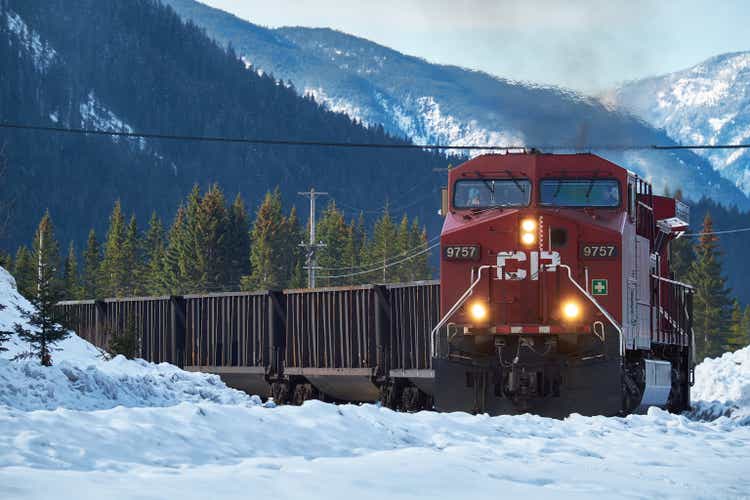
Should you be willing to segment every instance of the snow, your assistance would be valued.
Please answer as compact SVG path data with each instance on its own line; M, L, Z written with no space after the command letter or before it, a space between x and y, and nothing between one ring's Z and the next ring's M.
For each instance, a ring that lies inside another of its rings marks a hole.
M133 128L121 119L104 105L98 101L93 91L90 91L85 102L82 102L79 106L79 110L81 117L81 128L91 128L102 131L133 133ZM142 137L131 137L127 139L133 144L137 144L140 150L144 151L146 147L146 140ZM121 137L118 136L111 136L112 141L118 143Z
M750 137L750 51L717 56L685 70L627 84L602 96L602 100L609 106L615 104L634 113L655 127L663 129L675 141L683 143L717 144L721 143L730 144L746 143ZM731 181L746 194L750 196L750 180L747 173L750 169L750 152L739 150L696 150L695 152L707 158L715 170Z
M504 130L490 130L481 126L476 120L462 120L444 111L438 101L432 96L406 96L397 103L390 100L381 94L377 94L376 99L386 115L392 116L399 129L405 136L411 138L416 144L452 144L463 146L481 144L493 144L521 147L526 143L521 133ZM457 150L447 150L451 154L475 156L479 154L487 153L492 151L474 150L467 151Z
M42 40L39 34L35 31L30 29L21 17L12 11L6 11L6 24L10 32L14 34L21 46L31 56L35 69L41 73L45 73L55 61L57 57L57 53L49 44Z
M107 354L74 334L65 339L52 354L54 366L50 368L41 367L36 359L11 360L17 356L27 352L27 346L14 335L5 346L8 350L0 353L0 405L22 411L49 410L64 408L87 411L113 408L118 406L131 407L162 407L187 402L207 401L225 404L260 404L260 399L229 388L215 375L186 372L168 363L155 364L140 360L128 360L121 356L110 359ZM25 323L20 310L30 310L33 306L15 290L15 281L6 270L0 267L0 301L5 307L0 313L0 330L11 331L16 323Z
M0 363L0 430L0 498L46 498L54 490L56 498L245 498L258 495L269 498L453 498L542 497L553 496L568 498L739 497L748 494L745 478L750 452L750 423L734 417L750 407L750 347L699 365L694 397L721 410L700 421L700 415L673 415L653 407L647 414L616 418L571 416L562 421L529 415L492 417L462 413L399 413L374 405L332 405L310 400L300 407L261 405L258 399L228 388L215 376L186 373L173 366L114 358L110 360L74 334L55 355L53 368L43 368L30 361L7 360L24 347L15 340ZM0 303L10 306L0 312L0 329L20 319L14 306L30 307L16 291L11 277L0 267Z

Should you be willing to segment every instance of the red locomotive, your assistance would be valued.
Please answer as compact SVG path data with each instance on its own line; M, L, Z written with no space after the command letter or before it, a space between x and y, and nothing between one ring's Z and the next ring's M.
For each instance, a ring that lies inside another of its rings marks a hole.
M651 185L628 170L593 154L544 154L535 152L482 155L451 170L443 198L444 224L441 237L441 322L432 333L436 409L498 414L528 412L563 418L571 413L611 415L628 413L654 404L677 412L688 407L693 365L692 288L673 280L669 260L669 243L688 228L688 206L675 199L652 195Z

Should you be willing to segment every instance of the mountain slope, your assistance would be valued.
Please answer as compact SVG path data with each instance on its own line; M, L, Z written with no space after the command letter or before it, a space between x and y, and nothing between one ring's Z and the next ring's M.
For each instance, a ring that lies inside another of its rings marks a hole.
M271 78L248 71L235 54L218 46L194 26L183 23L173 11L154 0L109 1L83 0L0 0L0 120L10 122L95 128L101 130L138 130L171 134L296 139L366 143L403 143L386 135L381 127L364 128L346 116L328 111ZM442 221L435 214L438 195L427 201L441 181L431 170L447 163L445 157L415 150L380 150L289 147L159 140L128 140L104 137L3 130L0 135L8 160L8 182L15 187L15 217L4 246L8 248L31 237L35 223L46 208L50 208L60 236L82 242L92 224L101 231L114 201L120 197L126 210L134 209L142 222L154 210L169 222L180 199L197 183L217 182L232 196L239 191L253 207L264 192L278 184L289 202L297 198L296 193L313 185L332 193L341 202L364 208L382 207L387 198L398 205L402 186L423 185L423 200L411 210L435 232Z
M628 115L611 110L598 101L561 89L524 84L457 67L432 64L351 35L331 30L294 27L267 29L191 0L164 0L182 16L193 21L222 44L230 44L255 69L292 82L300 94L310 94L333 110L344 112L366 123L382 123L388 132L411 138L416 142L469 144L482 143L543 146L560 145L579 150L601 145L674 144L667 135ZM616 151L598 151L604 156L636 171L652 180L658 190L666 184L680 187L693 198L709 196L722 202L749 208L750 200L734 186L720 177L706 160L690 152Z
M633 112L654 126L663 129L675 140L682 143L716 144L723 143L737 144L750 142L750 52L739 52L716 56L685 70L629 83L604 96L605 100L615 105ZM746 194L750 194L750 150L706 150L697 152L706 157L721 175L733 182Z

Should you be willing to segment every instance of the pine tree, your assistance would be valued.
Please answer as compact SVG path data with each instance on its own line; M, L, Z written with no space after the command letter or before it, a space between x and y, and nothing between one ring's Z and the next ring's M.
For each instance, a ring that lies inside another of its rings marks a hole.
M273 289L282 288L285 283L285 275L293 270L284 270L285 264L289 264L289 256L283 253L289 243L289 236L286 232L287 221L283 217L280 192L278 188L272 193L268 192L258 210L252 227L251 236L250 264L251 274L242 278L242 286L243 290Z
M288 217L284 218L284 238L282 243L283 261L283 287L301 288L305 286L304 262L305 258L304 249L299 245L304 239L304 232L297 215L296 207L292 206Z
M428 280L433 278L432 271L429 261L430 254L427 250L428 246L428 240L426 227L420 227L418 220L414 219L411 232L412 238L411 242L414 256L410 261L412 264L413 274L411 280Z
M90 299L99 298L99 292L100 273L101 265L101 255L100 246L95 233L94 229L91 229L88 236L87 245L84 254L83 271L81 280L82 294L83 298Z
M188 292L197 291L204 288L201 282L202 275L199 264L198 231L198 222L201 203L201 192L198 184L195 184L191 192L188 196L185 208L184 220L179 248L178 261L182 289Z
M149 226L144 238L143 244L144 262L144 273L142 285L146 294L151 295L158 295L166 292L162 288L160 279L164 263L163 262L165 251L165 238L164 229L161 221L154 211L149 221Z
M124 247L126 232L125 220L122 213L120 200L115 203L111 216L109 227L104 245L104 253L101 266L100 280L101 292L106 296L118 297L125 295L127 275L131 270L127 268Z
M175 218L169 232L168 243L166 248L159 280L159 289L161 293L180 294L184 293L185 287L184 288L183 274L180 268L182 249L187 245L186 217L185 208L181 205L177 211Z
M141 243L139 236L136 217L132 215L126 228L122 248L122 256L124 268L127 272L123 274L122 289L122 294L126 296L132 296L141 295L144 291L142 285L145 274Z
M319 239L325 246L319 249L317 259L317 265L322 268L322 275L338 275L345 274L341 268L346 265L344 257L348 234L348 228L345 222L343 213L338 210L335 201L331 200L322 213L317 228L317 235ZM321 278L319 286L334 286L344 284L344 278Z
M38 291L38 274L40 262L50 274L49 281L53 291L58 294L62 292L62 285L61 281L62 271L61 260L59 246L54 234L54 226L49 211L46 211L39 224L32 244L31 263L36 274L32 279L33 283L31 296Z
M229 289L236 289L239 285L242 276L250 273L248 254L250 253L250 235L248 218L243 199L239 193L235 199L230 209L229 214L227 245L227 282L226 284Z
M17 289L22 296L29 297L34 293L34 286L36 282L36 269L33 262L31 253L26 246L20 246L17 251L14 261L14 265L12 273L16 281Z
M74 243L71 241L69 245L68 253L65 260L63 268L63 283L64 297L69 300L73 300L80 299L82 292L80 283L80 279L78 271L78 266Z
M410 258L414 244L408 217L404 212L397 230L395 253L395 258L393 268L393 277L390 281L397 281L401 282L410 281L413 275L413 262ZM404 262L401 262L396 264L399 260Z
M731 322L730 327L730 334L727 339L726 350L733 351L739 349L748 345L748 333L744 319L743 309L741 307L739 302L735 299L732 306Z
M717 236L711 233L713 229L711 217L708 213L704 220L702 235L695 248L696 258L691 266L688 281L695 287L694 304L694 320L693 324L696 335L696 350L700 359L706 356L711 357L721 354L724 345L729 331L729 319L731 302L724 278L721 273L720 253Z
M747 305L744 310L741 325L741 331L744 332L744 344L739 346L742 347L750 345L750 305Z
M38 356L43 366L52 366L51 352L54 345L68 336L68 331L54 321L54 307L60 298L61 287L58 275L59 256L51 219L48 212L42 219L38 228L34 244L34 253L37 265L37 274L36 291L29 299L33 306L33 310L20 312L27 322L28 328L18 322L14 326L15 332L21 340L28 342L31 347L30 356Z
M0 266L10 272L13 268L13 260L12 256L8 253L0 250Z
M228 283L229 269L228 263L230 256L228 238L230 234L229 221L224 195L217 185L212 185L200 201L193 226L194 242L194 248L192 254L195 279L193 292L224 290Z
M365 253L366 255L365 263L369 269L378 269L366 275L365 279L368 281L377 281L385 283L391 281L394 277L393 267L391 265L394 256L398 254L397 239L397 229L392 220L388 211L388 207L386 207L382 216L375 224L373 231L372 238Z

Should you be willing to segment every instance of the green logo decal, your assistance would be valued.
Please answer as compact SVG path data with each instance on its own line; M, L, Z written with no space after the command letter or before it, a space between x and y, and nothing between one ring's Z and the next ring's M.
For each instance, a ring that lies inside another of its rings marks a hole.
M593 295L608 295L608 279L592 279L592 291Z

